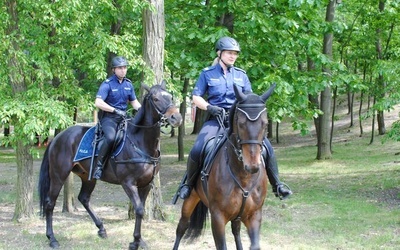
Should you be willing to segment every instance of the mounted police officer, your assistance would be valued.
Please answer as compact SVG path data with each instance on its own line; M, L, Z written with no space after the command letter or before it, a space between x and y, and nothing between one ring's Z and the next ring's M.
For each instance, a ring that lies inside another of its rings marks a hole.
M100 109L99 116L101 126L104 136L103 142L100 147L97 159L97 163L93 177L96 179L100 179L102 175L104 165L107 159L114 142L116 135L119 123L123 120L126 115L128 101L134 109L138 110L141 106L136 97L132 83L126 76L127 72L128 62L125 57L117 56L112 59L112 70L114 74L101 84L96 96L95 103L96 107Z
M239 68L233 66L240 52L240 47L237 41L230 37L221 37L216 44L216 51L218 58L215 65L203 69L192 93L192 98L195 105L199 108L208 112L211 116L204 124L199 134L189 155L187 165L187 182L181 186L179 193L180 198L185 199L190 195L191 190L195 184L199 173L201 169L199 163L203 146L210 138L216 136L220 127L216 117L223 114L223 110L228 111L236 100L233 85L236 84L244 93L248 92L252 92L250 81L245 71ZM285 199L292 194L290 188L279 180L279 176L277 163L272 146L267 138L264 138L263 144L266 149L263 155L266 166L267 174L275 195L281 199ZM207 95L207 101L202 97Z

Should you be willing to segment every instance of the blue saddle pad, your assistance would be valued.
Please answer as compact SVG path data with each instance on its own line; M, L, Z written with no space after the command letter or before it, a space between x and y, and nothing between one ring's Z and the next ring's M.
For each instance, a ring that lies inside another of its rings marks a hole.
M93 147L95 135L95 127L97 126L93 126L85 133L80 142L73 161L76 162L89 158L91 158L93 153ZM126 138L125 134L124 137L122 141L116 148L112 154L113 156L117 156L121 151L125 142L125 136ZM99 155L98 154L98 150L96 147L95 156Z

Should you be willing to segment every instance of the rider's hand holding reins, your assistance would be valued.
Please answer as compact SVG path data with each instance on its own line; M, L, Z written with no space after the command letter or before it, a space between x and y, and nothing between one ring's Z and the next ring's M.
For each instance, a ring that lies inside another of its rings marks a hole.
M127 116L126 115L126 111L123 111L118 109L114 109L113 113L114 113L123 117Z
M221 116L223 113L224 109L217 106L209 105L207 107L207 112L208 112L212 115L216 117L219 116Z

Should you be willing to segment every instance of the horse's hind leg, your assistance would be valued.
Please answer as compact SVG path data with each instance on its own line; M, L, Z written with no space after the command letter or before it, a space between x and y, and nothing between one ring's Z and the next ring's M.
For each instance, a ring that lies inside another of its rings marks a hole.
M95 181L90 182L82 179L82 184L78 198L94 222L98 229L99 229L98 234L101 238L107 238L107 234L102 221L101 220L90 206L90 201L91 195L95 187L96 183Z
M62 187L62 184L55 185L54 182L51 187L52 187L50 192L49 193L48 197L46 197L45 213L46 219L46 235L49 240L49 243L50 247L55 248L59 248L60 245L56 238L55 238L53 230L53 213L57 198Z
M237 250L243 250L242 244L241 241L240 231L241 225L241 221L239 220L233 220L235 221L231 221L231 225L232 233L234 236L236 247Z

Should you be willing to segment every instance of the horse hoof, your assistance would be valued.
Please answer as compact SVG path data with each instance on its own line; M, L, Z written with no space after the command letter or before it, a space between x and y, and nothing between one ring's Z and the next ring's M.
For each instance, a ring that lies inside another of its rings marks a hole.
M136 242L131 242L129 245L129 250L137 250L139 246L140 245Z
M59 242L57 240L53 240L55 241L52 241L49 243L50 247L54 249L58 249L60 246Z
M98 233L98 234L100 238L105 238L103 239L107 238L107 234L105 229L101 229L103 230L99 230Z
M148 247L146 243L142 240L139 241L141 242L131 242L129 246L129 250L135 250L139 249L140 246L143 249L148 249Z

